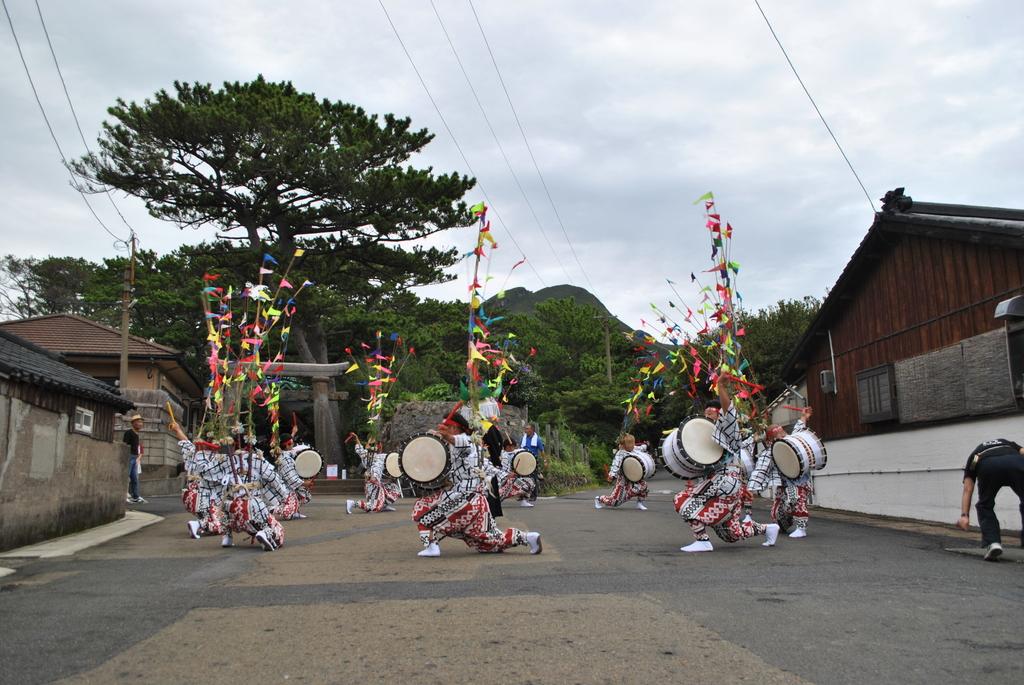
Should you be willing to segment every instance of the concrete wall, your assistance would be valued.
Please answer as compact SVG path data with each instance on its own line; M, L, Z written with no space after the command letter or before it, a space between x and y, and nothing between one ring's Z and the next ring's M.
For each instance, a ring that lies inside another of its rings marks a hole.
M7 396L0 396L0 550L10 549L116 520L124 515L127 486L128 449L126 445L107 442L68 432L69 415L49 411Z
M825 507L947 523L954 523L959 515L962 490L962 469L971 451L984 440L1002 437L1024 444L1024 417L1016 415L950 424L902 432L827 441L828 465L823 471L815 473L814 484L817 504ZM1005 488L997 498L997 515L1004 530L1021 530L1018 500L1012 492ZM971 523L977 526L977 517L972 505Z

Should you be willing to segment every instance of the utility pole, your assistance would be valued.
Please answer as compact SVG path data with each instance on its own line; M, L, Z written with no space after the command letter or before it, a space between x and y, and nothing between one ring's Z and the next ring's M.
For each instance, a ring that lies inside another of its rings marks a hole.
M124 395L128 385L128 351L130 316L130 311L134 281L134 272L136 252L136 238L133 232L130 239L130 258L126 265L124 274L122 298L121 334L122 340L119 375L119 388L122 395Z

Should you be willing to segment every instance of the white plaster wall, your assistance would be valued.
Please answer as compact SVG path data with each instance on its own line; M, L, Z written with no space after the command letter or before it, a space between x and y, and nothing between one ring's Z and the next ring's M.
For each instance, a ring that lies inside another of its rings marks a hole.
M981 442L995 438L1007 438L1024 445L1024 415L1009 416L874 436L865 436L827 442L828 465L823 471L814 473L815 503L825 507L953 524L958 517L962 490L962 469L971 451ZM1007 487L997 497L996 513L1004 530L1021 530L1021 521L1018 498ZM977 498L975 494L971 514L972 525L978 525L973 505Z

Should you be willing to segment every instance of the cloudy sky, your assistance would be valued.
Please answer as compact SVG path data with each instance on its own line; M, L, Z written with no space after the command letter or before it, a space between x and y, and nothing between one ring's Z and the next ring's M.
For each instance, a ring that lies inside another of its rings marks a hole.
M501 282L522 249L529 261L507 284L534 288L568 282L592 289L621 319L634 324L671 298L665 278L681 282L683 295L696 302L688 274L709 268L709 242L696 196L713 189L722 215L736 228L732 257L741 263L740 289L747 307L762 307L781 299L823 294L832 285L873 219L872 209L790 70L753 0L700 0L649 2L433 0L524 192L511 175L428 0L383 0L387 11L500 220L493 223L500 246L491 270ZM761 5L874 200L898 185L918 200L1024 208L1024 4L1016 0L761 0ZM327 98L355 102L371 112L404 114L438 135L416 164L471 173L420 84L378 0L241 1L39 0L85 135L93 144L107 108L117 97L139 101L178 80L219 83L264 75ZM33 98L7 25L0 40L0 107L3 252L22 256L77 255L97 260L115 253L115 247L72 188ZM32 0L5 0L48 115L67 156L83 152ZM213 235L178 229L148 216L138 199L118 196L119 205L146 248L163 251ZM471 8L476 10L563 225L558 223L502 90ZM115 234L128 232L106 200L93 199L98 212ZM428 289L433 296L463 297L466 282ZM468 250L470 233L446 232L441 242ZM467 199L483 199L479 185Z

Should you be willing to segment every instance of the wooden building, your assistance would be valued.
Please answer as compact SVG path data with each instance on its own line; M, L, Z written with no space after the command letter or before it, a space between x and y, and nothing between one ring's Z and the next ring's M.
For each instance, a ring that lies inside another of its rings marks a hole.
M1024 321L995 318L997 304L1024 293L1024 210L915 202L899 189L888 193L882 209L784 367L783 378L802 393L815 410L812 428L828 443L829 468L815 479L820 505L931 520L955 520L962 464L975 445L996 436L1024 441ZM1013 527L1020 524L1015 504L1000 499L1000 516Z
M0 551L116 520L123 515L128 477L128 449L114 429L114 413L128 411L133 405L113 388L65 364L60 357L0 329Z
M182 352L140 337L129 335L128 383L120 392L135 404L137 410L145 419L142 437L144 448L143 471L143 494L163 494L150 489L146 481L155 481L173 473L181 459L176 442L164 428L167 419L165 405L169 401L182 424L188 427L197 414L201 413L202 385L188 367ZM117 387L122 342L120 331L78 315L56 314L2 322L0 328L51 352L61 355L65 363L113 387ZM118 417L114 428L121 433L129 427L123 417Z

